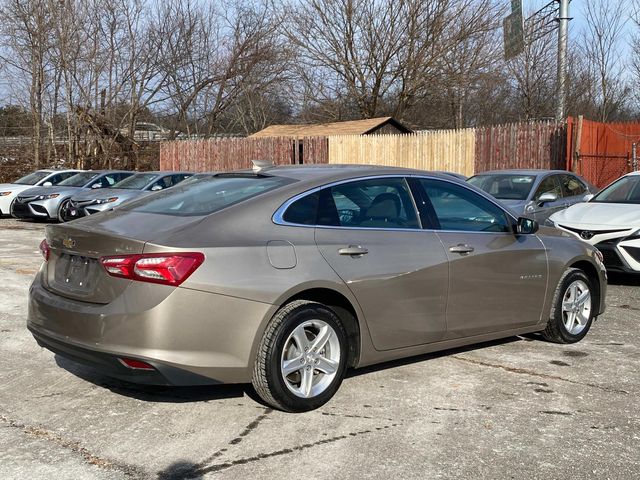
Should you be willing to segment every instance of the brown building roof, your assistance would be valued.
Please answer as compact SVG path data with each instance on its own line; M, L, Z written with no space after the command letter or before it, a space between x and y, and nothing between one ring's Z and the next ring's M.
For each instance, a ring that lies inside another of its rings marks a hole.
M412 131L391 117L380 117L371 119L315 124L283 125L272 125L251 135L250 138L273 137L293 137L297 138L314 136L318 136L322 137L336 135L364 135L369 134L387 125L393 126L401 133L411 133Z

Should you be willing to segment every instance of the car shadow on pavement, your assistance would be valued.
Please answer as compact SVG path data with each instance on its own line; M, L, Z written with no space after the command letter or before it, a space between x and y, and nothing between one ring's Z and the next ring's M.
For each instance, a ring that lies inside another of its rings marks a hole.
M100 387L105 388L117 394L137 399L142 401L172 403L203 402L222 399L242 397L246 394L251 397L255 394L250 386L238 384L210 385L181 387L175 386L159 386L135 384L106 376L90 368L67 359L59 355L55 355L55 360L58 366L79 378Z
M607 282L610 285L640 286L640 275L628 274L621 273L607 272L608 279Z
M400 359L364 367L356 369L352 369L347 372L346 378L356 377L361 375L384 370L391 368L408 365L438 358L450 356L471 351L479 350L490 347L521 341L532 341L538 339L528 334L527 336L514 336L477 344L434 352Z

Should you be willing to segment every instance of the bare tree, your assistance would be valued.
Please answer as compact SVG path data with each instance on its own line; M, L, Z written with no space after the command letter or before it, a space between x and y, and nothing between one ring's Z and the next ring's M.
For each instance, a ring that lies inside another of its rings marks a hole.
M615 111L624 107L628 91L625 78L625 64L621 49L627 17L619 13L623 10L624 0L613 0L605 2L596 0L586 0L586 27L582 36L582 48L586 60L589 66L589 71L593 79L592 101L599 106L598 111L598 120L607 121Z

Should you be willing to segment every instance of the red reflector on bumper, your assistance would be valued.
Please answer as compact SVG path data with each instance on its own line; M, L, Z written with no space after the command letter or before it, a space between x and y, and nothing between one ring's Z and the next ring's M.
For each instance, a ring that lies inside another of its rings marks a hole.
M156 370L153 366L145 362L139 360L123 358L119 358L120 363L121 363L128 368L132 369L145 370Z

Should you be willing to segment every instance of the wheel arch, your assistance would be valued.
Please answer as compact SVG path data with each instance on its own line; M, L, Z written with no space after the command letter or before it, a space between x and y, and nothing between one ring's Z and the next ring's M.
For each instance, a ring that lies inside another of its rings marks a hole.
M360 320L360 315L353 301L337 290L326 286L303 289L291 295L279 302L279 309L291 302L297 300L307 300L316 302L325 305L333 310L342 322L347 334L349 349L348 366L353 367L357 366L360 357L362 345L362 340L361 336L363 327Z
M596 306L596 312L600 312L601 302L601 290L600 279L597 268L588 260L579 260L569 265L569 268L575 268L580 270L584 272L591 282L594 289L595 302Z

